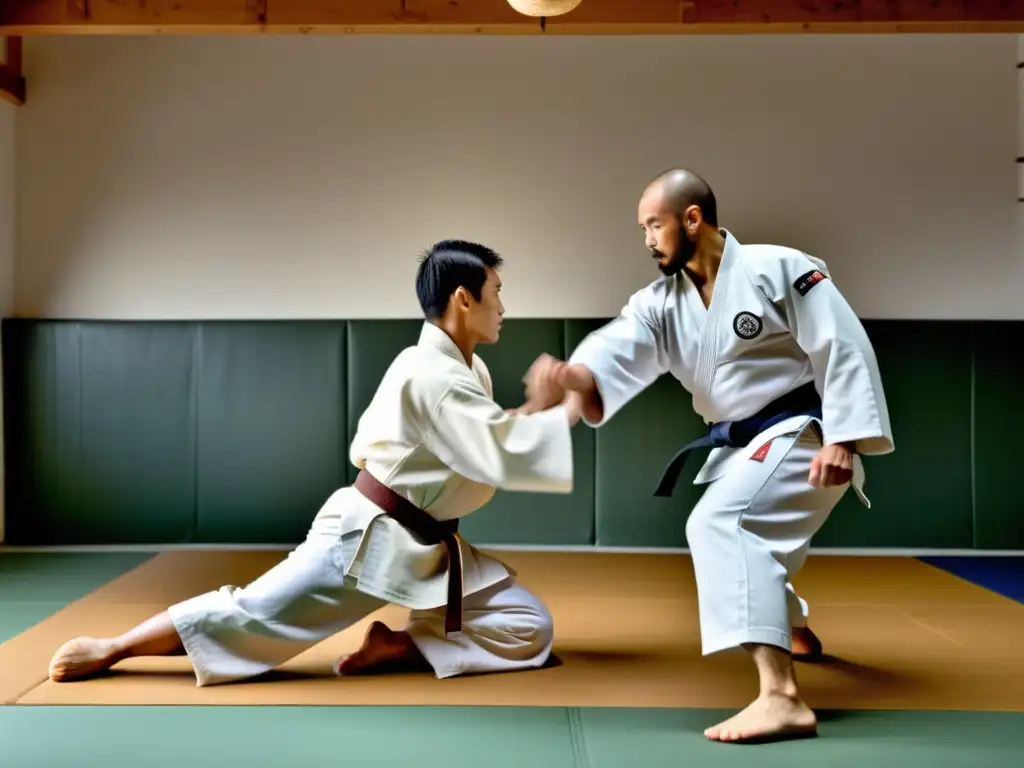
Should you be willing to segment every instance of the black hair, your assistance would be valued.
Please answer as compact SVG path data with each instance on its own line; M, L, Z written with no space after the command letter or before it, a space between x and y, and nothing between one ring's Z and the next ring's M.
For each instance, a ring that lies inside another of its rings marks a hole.
M422 255L416 278L416 294L425 317L432 320L439 318L446 311L451 295L460 287L465 287L479 302L487 276L487 268L498 269L503 263L502 259L495 251L478 243L461 240L444 240L436 243Z

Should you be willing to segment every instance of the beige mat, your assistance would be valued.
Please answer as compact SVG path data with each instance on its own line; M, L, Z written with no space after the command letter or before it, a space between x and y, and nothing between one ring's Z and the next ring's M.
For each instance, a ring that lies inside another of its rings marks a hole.
M127 660L108 676L86 682L55 684L46 680L46 663L59 644L75 634L115 635L181 598L227 583L244 584L285 556L282 552L189 552L162 553L0 647L0 701L20 704L135 705L481 705L659 707L739 707L756 694L756 677L750 660L741 652L703 658L700 653L696 598L690 561L685 556L578 553L500 553L518 571L523 582L546 600L556 619L558 664L539 671L438 680L424 674L339 679L328 674L332 659L357 647L367 623L375 617L399 628L406 612L391 607L290 661L279 672L245 683L197 689L186 658ZM811 557L796 585L811 603L811 622L835 660L813 665L799 664L798 675L810 704L820 708L1024 710L1024 656L1018 642L1024 631L1024 607L908 558Z

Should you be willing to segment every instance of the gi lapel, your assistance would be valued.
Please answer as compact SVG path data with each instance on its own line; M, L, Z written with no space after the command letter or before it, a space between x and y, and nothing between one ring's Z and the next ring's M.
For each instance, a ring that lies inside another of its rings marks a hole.
M700 352L695 382L698 391L705 395L710 392L719 356L720 330L727 307L731 270L736 257L737 244L730 234L723 231L726 238L724 250L702 329ZM694 289L697 300L703 309L703 303L700 298L699 292Z

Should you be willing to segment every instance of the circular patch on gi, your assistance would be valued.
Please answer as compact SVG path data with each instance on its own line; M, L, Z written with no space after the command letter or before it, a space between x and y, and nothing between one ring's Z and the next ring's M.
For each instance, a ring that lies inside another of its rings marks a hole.
M749 340L757 337L762 330L763 325L761 319L750 312L742 311L735 316L733 323L734 332L742 339Z

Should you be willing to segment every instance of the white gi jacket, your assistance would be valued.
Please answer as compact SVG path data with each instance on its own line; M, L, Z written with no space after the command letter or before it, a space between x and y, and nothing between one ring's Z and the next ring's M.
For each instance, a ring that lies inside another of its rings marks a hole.
M388 368L369 406L360 418L350 450L350 461L440 521L460 518L484 506L498 489L569 494L573 487L573 462L571 432L564 406L528 416L510 416L494 401L491 377L483 361L474 354L471 368L447 333L429 322L423 324L418 344L402 351ZM443 544L427 545L352 488L336 490L318 513L315 525L335 524L342 538L346 572L356 579L360 591L412 609L434 608L447 603L447 560ZM481 553L459 537L463 566L464 595L470 595L516 573L499 560Z
M853 486L862 503L870 505L863 491L864 471L860 455L881 455L895 450L884 392L873 348L859 319L831 280L825 263L795 249L771 245L742 245L724 228L725 247L709 307L705 308L698 289L685 273L661 278L632 295L619 316L584 339L569 360L586 366L593 374L603 400L602 419L592 427L608 422L622 407L663 374L671 373L693 397L693 409L708 423L748 418L773 400L812 380L823 401L821 424L826 444L852 441L855 445ZM744 448L722 447L713 449L694 482L700 484L716 480L728 471L731 460L742 460L757 445ZM795 416L768 428L758 439L760 444L776 436L802 431L813 419Z

